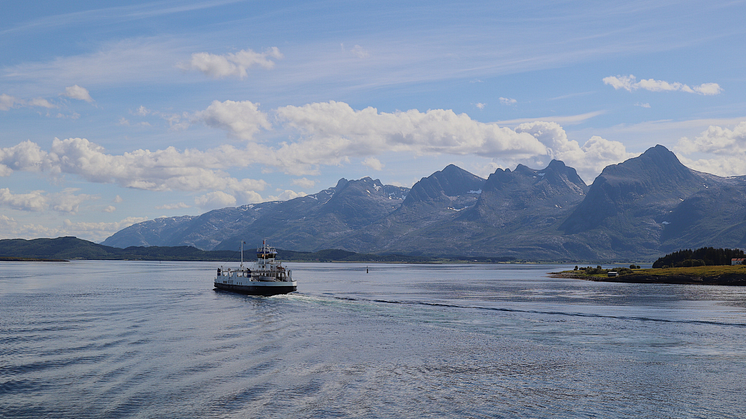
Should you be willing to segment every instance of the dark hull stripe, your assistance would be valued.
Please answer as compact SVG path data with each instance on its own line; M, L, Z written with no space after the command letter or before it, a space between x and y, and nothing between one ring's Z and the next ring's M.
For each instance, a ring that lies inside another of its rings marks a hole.
M261 295L266 296L290 293L297 290L297 286L288 285L286 286L244 286L229 284L215 283L214 285L216 289L251 295Z

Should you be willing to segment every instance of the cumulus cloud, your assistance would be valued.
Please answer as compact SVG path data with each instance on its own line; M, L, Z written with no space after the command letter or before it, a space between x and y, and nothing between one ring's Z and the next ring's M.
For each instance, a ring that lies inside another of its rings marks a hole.
M18 104L18 99L12 96L5 94L0 94L0 110L6 111L14 107L17 102Z
M93 102L93 100L89 93L87 89L77 85L66 87L65 91L61 95L74 99L78 100L82 100L88 102Z
M46 99L42 98L34 98L29 100L25 100L21 99L5 94L0 94L0 110L6 111L12 108L21 107L41 107L49 109L56 108L58 107L51 103Z
M33 238L59 236L52 233L56 229L52 229L36 224L30 224L20 225L14 218L4 215L0 215L0 234L4 237Z
M716 126L711 126L694 139L684 138L679 140L674 150L682 155L681 160L687 165L695 169L724 176L746 175L746 121L742 121L732 129Z
M103 210L103 212L110 213L112 213L116 211L116 207L109 205L111 206L106 206Z
M40 212L45 210L48 206L47 199L44 195L44 191L35 191L25 194L14 194L7 188L2 188L0 191L0 206L22 211Z
M191 208L191 206L185 203L181 202L173 204L167 204L159 206L154 207L160 210L165 210L182 209Z
M76 213L79 209L80 204L86 201L98 199L98 197L85 194L74 194L78 189L67 189L60 193L49 194L39 190L24 194L13 194L7 187L0 190L0 206L27 212L40 212L51 208L52 210L63 213Z
M9 148L0 148L0 176L8 176L15 170L34 172L41 171L47 155L36 143L27 140Z
M236 53L230 53L223 55L219 55L202 52L192 54L191 59L188 63L181 63L176 66L184 70L196 70L214 78L224 78L230 76L234 76L243 79L247 77L247 70L252 67L259 66L266 69L274 68L275 62L271 59L278 60L284 58L276 46L266 50L262 53L257 53L250 49L242 50Z
M222 191L216 191L195 198L195 204L203 210L209 210L223 208L231 206L236 206L237 201L235 197Z
M325 103L314 103L302 106L285 106L275 111L279 120L300 134L298 142L283 145L277 152L277 159L281 161L283 167L292 167L298 170L320 164L339 164L353 157L367 157L388 151L399 152L410 152L417 155L438 153L461 155L471 154L488 157L511 157L528 156L546 153L545 147L531 135L519 133L494 124L475 121L465 114L457 114L451 110L436 109L425 112L410 110L405 112L383 113L371 107L358 111L354 110L346 103L332 101Z
M285 201L300 197L306 196L307 194L303 192L297 192L290 190L277 190L282 192L276 196L269 196L268 199L270 201Z
M248 101L242 101L238 102L229 100L222 102L215 100L207 109L194 113L194 119L203 123L208 126L226 130L233 136L240 139L249 140L253 139L254 135L262 128L268 130L272 128L266 114L258 110L259 104Z
M381 171L383 169L384 165L377 159L373 157L369 157L361 161L363 165L377 171Z
M311 188L315 186L316 182L315 180L311 180L304 177L303 178L297 179L293 179L292 182L295 185L302 186L300 187L307 188Z
M479 103L475 104L476 107L481 110L482 109L484 109L486 105L485 103Z
M117 123L117 125L124 126L133 126L148 127L152 125L146 121L141 122L133 124L127 119L121 116Z
M705 83L698 86L691 87L685 84L677 82L670 83L665 81L652 79L645 79L638 81L634 75L630 75L624 76L623 75L606 77L602 80L604 84L612 86L616 90L623 89L631 92L635 90L642 89L654 92L671 91L681 91L689 93L695 93L703 95L716 95L722 92L722 88L716 83Z
M69 213L73 214L78 212L81 204L86 201L97 200L99 197L86 194L73 194L79 189L67 189L60 193L50 195L49 201L51 209L63 213Z
M41 98L35 98L28 101L28 106L41 107L47 108L48 109L55 108L58 106L51 104L48 100Z
M567 139L567 134L558 123L538 121L519 125L515 132L531 134L546 147L546 159L539 158L535 160L540 164L548 164L548 159L557 159L576 169L581 177L588 183L608 165L615 164L636 156L636 154L627 152L625 146L620 142L607 140L597 136L593 136L581 147L577 141Z
M191 150L179 151L172 147L162 150L152 151L142 149L120 155L107 154L102 147L83 138L72 138L64 140L54 139L50 151L45 151L29 140L12 147L0 149L0 175L9 176L14 170L29 171L44 171L55 177L66 175L76 175L91 182L100 183L114 183L124 187L157 191L171 190L194 191L217 190L233 191L244 199L254 202L262 198L254 191L263 190L267 184L264 180L236 179L223 172L225 165L245 165L249 162L258 160L247 157L255 151L240 151L228 146L206 151ZM60 203L59 210L74 209L74 205Z
M501 104L506 105L513 105L517 103L517 101L516 99L500 97L499 100Z

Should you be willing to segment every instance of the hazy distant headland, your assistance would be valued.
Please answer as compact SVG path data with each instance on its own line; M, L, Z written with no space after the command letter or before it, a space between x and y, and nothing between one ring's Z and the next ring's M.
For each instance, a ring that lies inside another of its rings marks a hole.
M30 240L16 239L0 240L0 261L58 261L81 260L147 260L170 261L238 261L242 258L240 251L223 250L217 251L204 251L191 246L168 247L164 246L145 246L129 247L124 249L107 246L72 237L62 237L53 239L43 238ZM314 252L302 252L278 249L278 258L284 261L315 262L375 262L408 263L478 262L485 263L512 262L510 258L496 258L454 256L434 257L392 254L361 254L338 249L327 249ZM249 246L244 250L244 260L252 261L254 248Z

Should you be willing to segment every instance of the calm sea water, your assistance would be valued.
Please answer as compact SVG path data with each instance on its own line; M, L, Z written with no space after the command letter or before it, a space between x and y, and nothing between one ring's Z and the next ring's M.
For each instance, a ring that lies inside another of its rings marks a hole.
M211 287L217 263L80 261L68 263L0 263L0 417L143 417L147 418L202 417L644 417L746 417L746 288L598 283L547 277L547 273L568 267L540 265L374 265L354 264L288 264L299 283L299 292L287 296L253 297L215 291Z

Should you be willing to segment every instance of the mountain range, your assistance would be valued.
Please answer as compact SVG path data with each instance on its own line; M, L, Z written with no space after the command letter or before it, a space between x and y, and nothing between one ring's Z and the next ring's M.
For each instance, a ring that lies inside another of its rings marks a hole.
M686 168L671 151L658 144L639 156L608 167L588 186L571 167L555 159L545 169L533 169L519 164L514 170L498 169L485 180L452 164L422 179L409 188L386 185L368 177L357 180L341 179L334 187L301 198L213 210L199 216L165 217L132 225L105 239L104 245L122 248L132 246L192 246L205 250L236 250L241 241L260 243L264 238L276 246L301 252L333 248L362 253L391 253L428 256L457 255L523 260L558 261L652 260L666 253L687 247L746 247L746 177L720 177Z

